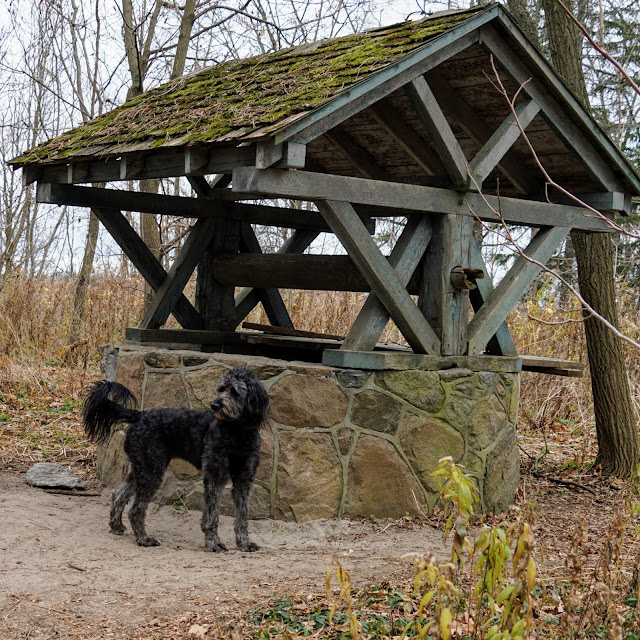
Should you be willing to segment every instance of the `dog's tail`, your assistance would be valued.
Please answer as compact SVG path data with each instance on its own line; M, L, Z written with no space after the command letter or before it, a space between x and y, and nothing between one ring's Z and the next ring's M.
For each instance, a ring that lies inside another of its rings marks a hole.
M96 382L89 388L83 407L83 415L84 429L89 439L94 442L103 442L109 437L113 426L119 422L134 422L138 417L140 412L129 407L136 404L135 396L124 386L118 383L101 380Z

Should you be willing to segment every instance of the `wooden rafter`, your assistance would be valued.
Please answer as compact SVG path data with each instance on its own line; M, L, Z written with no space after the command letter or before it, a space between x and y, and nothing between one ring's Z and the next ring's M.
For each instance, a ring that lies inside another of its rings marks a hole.
M603 156L583 134L573 118L569 117L554 98L535 77L531 70L508 48L493 26L487 25L482 29L483 36L482 41L515 83L522 86L524 92L540 106L541 112L560 139L572 150L581 161L593 180L605 191L626 191ZM525 41L527 52L536 56L533 45ZM555 82L560 85L556 77ZM584 116L584 109L580 108Z
M454 185L462 187L468 184L468 170L466 158L436 98L424 77L420 76L406 85L406 91L420 120L427 131L429 139L449 174Z
M383 180L387 179L386 174L369 152L356 142L354 138L344 129L338 127L324 135L347 159L351 161L364 177L377 180Z
M474 109L468 104L442 75L432 71L426 77L431 87L445 106L447 111L455 120L457 125L462 128L471 139L481 146L485 144L493 134L493 130ZM519 154L509 150L497 167L517 190L523 194L535 194L539 188L539 183L531 173L523 167L522 160Z
M440 158L416 134L412 127L406 124L401 113L392 106L390 102L383 100L370 107L371 113L377 122L404 150L420 167L428 176L445 175L446 170Z
M473 187L477 184L480 188L483 182L511 148L521 135L521 131L517 123L525 130L540 110L539 106L531 99L516 106L514 114L510 113L469 164L469 171L473 179Z

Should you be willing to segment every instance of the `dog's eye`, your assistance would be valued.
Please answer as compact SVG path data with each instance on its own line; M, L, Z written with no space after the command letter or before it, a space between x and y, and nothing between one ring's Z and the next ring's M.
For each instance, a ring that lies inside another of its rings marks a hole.
M239 397L240 394L239 393L234 387L231 387L230 390L230 394L234 397Z

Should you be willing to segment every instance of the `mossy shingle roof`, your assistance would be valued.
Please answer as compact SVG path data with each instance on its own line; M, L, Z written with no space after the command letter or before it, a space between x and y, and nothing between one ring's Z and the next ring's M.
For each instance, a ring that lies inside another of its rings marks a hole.
M108 156L169 146L176 147L202 143L235 143L262 138L303 117L361 81L406 57L436 38L467 21L486 9L486 5L470 10L430 17L419 21L412 21L246 59L225 62L146 92L115 109L28 151L13 160L12 164L24 165L33 162L59 162L71 158Z

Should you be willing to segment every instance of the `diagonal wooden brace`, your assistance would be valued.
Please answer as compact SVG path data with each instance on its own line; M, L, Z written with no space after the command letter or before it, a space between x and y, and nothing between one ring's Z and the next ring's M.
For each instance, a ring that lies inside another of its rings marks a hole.
M156 291L161 287L167 277L167 273L159 262L119 210L111 209L94 208L92 210L97 217L150 286ZM177 298L172 312L182 327L186 329L200 329L203 325L201 316L182 293Z
M315 202L321 213L347 251L352 260L368 283L372 290L384 305L411 347L417 353L440 354L440 341L435 333L413 301L391 265L378 248L350 203L341 201L328 200Z
M477 288L469 292L470 301L475 312L477 312L488 298L494 289L476 239L472 236L471 243L471 259L470 263L472 268L480 269L485 273L485 277L476 281ZM512 338L506 322L503 322L492 337L487 344L487 350L491 355L510 356L517 356L517 350Z
M432 232L431 222L429 216L414 215L409 217L406 225L388 259L389 263L395 270L398 278L402 284L406 286L423 256L431 238ZM350 330L341 347L342 350L366 351L373 350L390 317L388 312L376 294L372 292L368 297Z
M174 306L203 255L214 234L216 223L215 219L203 218L197 221L191 230L183 246L174 261L163 283L157 290L139 325L140 329L157 329L165 323Z
M484 303L476 312L468 327L469 355L481 353L489 341L496 333L504 322L508 314L542 269L540 264L544 265L551 257L564 240L570 231L569 227L545 227L538 231L520 257L518 257L509 271L489 295Z

